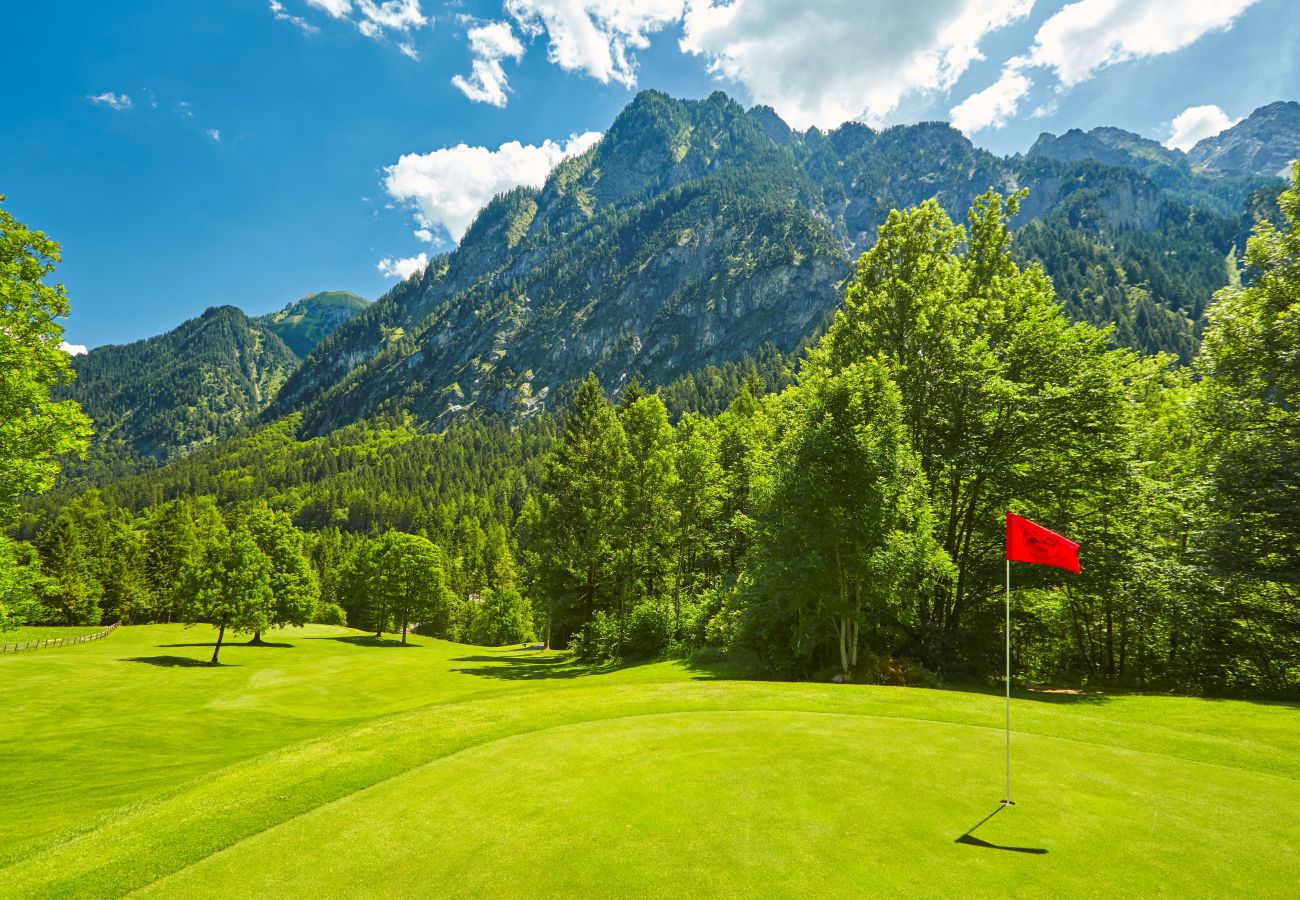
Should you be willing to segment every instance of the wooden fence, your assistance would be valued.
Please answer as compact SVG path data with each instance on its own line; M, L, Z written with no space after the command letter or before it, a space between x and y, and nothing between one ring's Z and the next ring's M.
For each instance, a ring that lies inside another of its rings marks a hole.
M51 638L17 643L11 643L0 645L0 653L16 652L85 643L103 638L120 626L122 622L118 622L96 633L72 637Z

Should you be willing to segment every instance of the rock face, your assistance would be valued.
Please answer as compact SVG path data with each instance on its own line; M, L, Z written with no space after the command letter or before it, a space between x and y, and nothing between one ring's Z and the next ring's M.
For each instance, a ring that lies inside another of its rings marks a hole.
M59 391L60 396L78 400L96 424L92 456L103 462L165 459L234 433L266 407L299 361L275 333L231 305L212 308L168 333L125 345L106 345L72 360L78 379Z
M637 96L590 151L559 164L540 190L518 189L498 197L484 208L455 251L438 258L325 339L283 388L268 418L302 410L308 430L320 433L379 411L406 411L435 424L474 409L522 416L542 408L556 389L593 370L610 390L634 375L651 385L706 365L733 361L767 341L788 352L821 326L836 307L854 258L870 246L889 212L934 197L960 222L973 199L991 187L1005 193L1023 186L1031 188L1021 219L1062 215L1084 228L1160 229L1169 214L1171 199L1154 180L1131 166L1136 158L1191 178L1182 156L1119 129L1101 129L1039 144L1029 158L1002 159L978 148L944 122L895 127L879 133L854 122L830 132L794 132L767 107L746 111L720 92L703 101L680 101L650 90ZM1125 169L1103 165L1071 142L1125 163Z
M1221 133L1198 142L1187 155L1195 167L1229 175L1288 176L1291 162L1300 157L1300 103L1293 101L1279 101L1257 109L1246 119Z
M345 291L323 291L307 295L280 311L259 317L255 320L270 329L299 357L307 357L321 341L368 306L370 301L358 295Z

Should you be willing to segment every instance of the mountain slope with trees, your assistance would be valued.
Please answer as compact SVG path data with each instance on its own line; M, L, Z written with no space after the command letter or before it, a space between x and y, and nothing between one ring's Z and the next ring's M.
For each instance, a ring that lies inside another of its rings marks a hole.
M1056 235L1033 235L1021 252L1055 277L1071 315L1098 325L1119 322L1118 342L1149 351L1166 350L1191 359L1205 302L1236 271L1229 263L1250 223L1242 204L1261 181L1201 176L1156 144L1109 128L1091 143L1106 150L1104 163L1084 151L999 159L943 123L926 123L878 132L852 122L830 132L790 130L769 108L744 109L721 93L699 101L681 101L649 90L637 96L593 149L559 164L540 190L518 188L489 202L454 251L438 257L329 337L286 384L267 417L302 412L308 433L319 434L376 413L405 411L440 428L451 418L482 410L516 419L534 414L592 370L610 388L638 378L647 385L661 385L685 372L737 360L767 342L786 354L819 333L835 310L853 258L871 245L889 212L935 198L950 215L960 216L985 189L1029 189L1015 227L1038 221Z

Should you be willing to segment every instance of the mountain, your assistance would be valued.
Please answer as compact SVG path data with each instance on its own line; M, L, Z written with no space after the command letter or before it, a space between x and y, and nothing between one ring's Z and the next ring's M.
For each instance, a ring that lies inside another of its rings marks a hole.
M307 295L277 312L258 317L256 321L264 325L278 336L299 357L307 357L321 341L368 306L369 300L347 291L323 291Z
M1121 323L1117 337L1145 350L1168 349L1187 359L1195 349L1197 318L1214 290L1226 283L1234 236L1241 232L1241 202L1194 203L1156 180L1167 167L1186 189L1208 192L1219 183L1212 175L1195 182L1187 164L1155 143L1114 129L1068 139L1106 153L1109 165L1086 153L1048 152L1049 141L1028 157L1001 158L980 149L944 122L876 130L852 122L832 131L793 131L765 106L747 111L721 93L694 102L647 90L636 97L593 148L558 165L540 190L520 188L488 203L455 250L439 257L329 336L285 385L266 418L302 412L308 433L322 433L378 412L406 412L439 425L472 409L526 417L590 369L612 390L634 375L651 386L703 368L739 360L767 342L787 354L816 332L834 311L857 256L870 246L888 213L934 196L958 220L984 190L1030 188L1018 226L1035 219L1043 226L1021 253L1061 278L1067 311L1088 321Z
M216 307L162 335L124 345L107 345L73 358L77 381L60 389L61 396L79 401L96 425L90 463L109 466L165 459L233 433L265 407L298 363L298 358L269 327L231 306Z
M1288 177L1291 162L1300 157L1300 103L1293 101L1278 101L1255 110L1244 120L1216 135L1201 140L1188 152L1188 160L1196 167L1226 174Z
M1026 154L1029 158L1044 157L1066 162L1090 159L1111 166L1135 169L1161 187L1170 187L1191 176L1191 165L1182 151L1167 148L1158 142L1118 128L1102 126L1085 132L1075 127L1059 137L1050 133L1042 133Z

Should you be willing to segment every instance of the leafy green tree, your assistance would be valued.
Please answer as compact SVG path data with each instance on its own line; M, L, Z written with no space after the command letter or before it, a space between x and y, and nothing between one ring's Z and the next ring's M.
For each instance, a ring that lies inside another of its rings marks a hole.
M155 600L154 615L157 621L170 622L178 607L177 589L187 568L195 563L202 551L190 504L180 500L173 500L152 508L147 515L144 564L146 576Z
M60 256L59 245L41 233L30 230L0 207L0 522L12 518L21 494L49 490L59 469L59 456L84 453L88 443L92 424L74 401L51 402L52 388L72 381L75 375L61 341L62 329L56 320L69 314L69 303L63 285L44 283Z
M185 610L185 624L208 623L218 628L218 636L211 662L216 666L227 628L236 632L259 632L267 627L269 609L273 601L272 582L272 562L259 548L254 538L246 528L237 528L226 537L208 545L200 561L189 570L187 581L191 598Z
M900 644L902 622L916 613L912 598L951 565L931 534L924 478L907 442L898 393L884 366L869 360L832 372L812 368L782 399L784 408L778 411L780 434L756 486L753 546L748 557L745 593L749 600L745 615L750 641L778 672L804 674L821 662L831 645L845 678L856 669L864 629L878 648L888 652Z
M883 360L900 391L903 423L928 484L936 539L956 565L953 576L918 595L916 644L927 664L941 666L980 655L970 636L992 633L1000 573L1002 513L1014 503L1028 513L1059 510L1066 499L1104 475L1093 470L1109 463L1097 448L1121 439L1124 397L1120 379L1121 357L1108 351L1108 334L1085 324L1069 324L1055 300L1051 284L1037 265L1021 270L1011 257L1008 221L1018 212L1021 193L1005 199L992 191L977 199L968 216L968 230L954 225L934 200L904 212L892 211L874 247L859 260L856 280L847 288L846 304L814 358L832 371L871 358ZM991 627L968 630L972 618ZM993 641L984 648L992 657Z
M478 602L470 637L473 643L489 646L500 646L532 640L534 636L531 608L516 588L508 587L500 590L486 589Z
M401 629L402 643L407 643L407 628L413 623L419 623L422 632L437 635L445 632L453 613L452 596L446 585L446 559L441 549L426 538L390 530L379 539L370 584L378 612L375 617L378 622L390 622Z
M654 602L669 595L673 571L672 538L676 528L677 511L673 504L676 480L674 447L675 437L662 401L656 395L642 395L633 399L632 384L624 392L624 404L618 415L627 444L616 479L621 491L620 513L615 540L619 560L618 614L620 645L626 634L626 621L629 610L645 602Z
M1214 546L1221 569L1281 583L1300 584L1300 353L1300 167L1293 166L1291 187L1278 197L1283 219L1280 227L1264 219L1257 224L1247 246L1248 285L1220 290L1210 313L1198 367L1206 377L1201 407L1211 429L1212 468L1218 511Z
M284 512L271 510L265 503L259 503L246 517L244 526L252 536L259 548L271 561L271 583L273 599L267 611L267 627L302 626L311 620L315 606L320 597L319 581L306 556L304 537ZM261 643L261 630L255 632L251 643Z
M616 534L621 515L621 497L616 487L626 451L626 438L616 415L606 400L595 376L590 374L581 384L559 441L547 459L542 481L537 525L532 531L539 589L548 601L548 618L564 612L566 632L590 622L596 611L609 605Z
M0 534L0 632L12 630L41 615L40 597L46 594L52 587L41 571L39 557L29 545L14 541Z
M682 634L682 599L699 596L721 573L721 514L725 487L723 470L719 458L719 433L714 421L687 413L677 426L674 467L676 474L671 501L677 515L672 549L676 567L673 583L673 632Z

